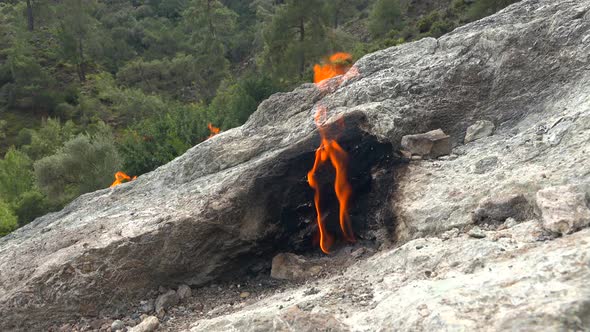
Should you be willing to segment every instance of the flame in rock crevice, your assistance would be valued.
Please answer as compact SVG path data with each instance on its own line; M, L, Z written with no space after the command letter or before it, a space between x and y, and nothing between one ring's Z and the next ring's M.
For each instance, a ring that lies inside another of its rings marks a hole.
M218 128L214 126L210 123L208 123L208 128L210 132L210 135L207 137L210 138L216 135L220 132L220 128Z
M345 74L352 66L352 55L343 52L339 52L332 55L327 59L323 65L317 64L314 67L314 83L319 83L325 80L336 76Z
M352 188L348 181L347 171L348 159L348 155L335 139L328 138L326 128L320 124L322 119L326 117L327 108L320 106L315 116L315 122L321 137L321 143L315 154L315 161L313 167L308 173L308 184L315 190L314 200L317 216L317 221L320 238L320 247L323 252L328 254L330 248L334 241L333 236L327 232L322 213L320 203L321 194L319 184L316 175L320 166L330 162L336 172L334 188L339 204L339 224L345 240L349 242L355 242L355 238L353 232L348 213L349 202L352 194Z
M131 177L125 173L120 171L116 173L115 174L115 181L111 184L111 188L126 182L132 181L136 179L137 177L138 176Z

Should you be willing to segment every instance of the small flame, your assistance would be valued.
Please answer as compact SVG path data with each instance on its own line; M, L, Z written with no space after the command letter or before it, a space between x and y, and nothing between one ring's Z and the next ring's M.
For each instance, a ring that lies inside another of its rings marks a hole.
M339 52L330 56L323 65L317 64L314 67L314 83L319 83L325 80L336 76L345 74L352 66L352 55L348 53Z
M126 174L126 173L120 171L115 174L115 180L110 187L112 188L125 182L127 182L135 180L137 177L138 176L131 177Z
M349 217L348 212L349 201L352 194L352 188L347 179L347 173L348 155L336 140L327 137L326 128L321 125L322 119L325 119L327 112L326 107L320 106L317 111L315 117L315 122L321 137L321 143L315 154L315 161L313 167L308 173L308 184L315 190L314 200L317 216L317 220L320 238L320 247L323 252L327 254L334 240L332 236L327 231L322 215L320 204L320 187L316 177L317 172L319 167L329 161L336 171L336 175L334 188L339 204L339 223L345 240L349 242L355 242L355 239ZM343 121L339 124L343 125Z
M214 126L210 123L208 123L208 128L210 132L210 135L207 137L210 138L216 135L220 132L220 128L218 128Z

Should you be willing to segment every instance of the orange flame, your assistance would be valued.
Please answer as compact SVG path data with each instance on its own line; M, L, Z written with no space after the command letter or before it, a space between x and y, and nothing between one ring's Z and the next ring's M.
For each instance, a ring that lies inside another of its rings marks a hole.
M315 190L314 200L317 216L317 220L320 237L320 247L323 252L327 254L334 240L332 236L328 233L322 215L320 204L320 187L316 177L316 174L319 167L329 161L335 169L336 173L334 189L339 203L339 223L345 240L349 242L355 242L355 239L349 217L348 212L349 201L352 193L352 188L347 179L347 173L348 155L336 140L327 137L326 128L321 125L321 120L326 117L327 109L321 105L317 111L315 117L315 122L321 137L321 143L315 154L315 161L313 167L308 173L308 184Z
M323 65L317 64L314 67L314 83L319 83L325 80L336 76L345 74L352 66L352 55L343 52L339 52L330 56Z
M135 180L137 177L138 176L131 177L126 174L126 173L120 171L115 174L115 180L110 187L112 188L125 182L127 182Z
M210 138L216 135L220 132L220 128L218 128L214 126L210 123L208 123L208 128L210 132L210 135L207 137Z

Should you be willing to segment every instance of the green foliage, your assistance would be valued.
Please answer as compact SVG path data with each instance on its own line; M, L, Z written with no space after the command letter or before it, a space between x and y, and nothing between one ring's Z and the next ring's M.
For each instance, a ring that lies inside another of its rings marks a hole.
M383 36L393 29L400 27L402 23L402 12L399 0L377 0L373 6L369 18L369 30L374 38L378 38Z
M17 217L13 213L8 204L0 200L0 238L8 234L18 227L17 221Z
M282 5L278 6L270 24L264 32L266 62L275 77L284 82L296 82L304 78L307 71L311 78L311 74L308 70L313 63L318 61L330 51L330 45L334 42L326 32L327 22L327 14L321 0L288 0Z
M420 33L424 33L430 31L431 28L434 23L440 19L440 13L436 10L423 17L418 20L416 25Z
M485 16L492 14L497 11L511 4L520 1L518 0L476 0L471 6L468 10L468 17L472 20L479 19Z
M69 121L62 125L59 120L48 118L38 130L29 131L30 135L30 144L23 146L23 150L31 159L36 160L55 153L67 141L75 135L77 131L75 124L71 121Z
M49 203L46 196L35 189L22 194L20 197L13 205L13 210L18 220L18 225L22 227L37 218L60 207Z
M0 160L0 197L4 202L11 203L15 202L21 195L31 189L33 182L33 176L31 168L32 164L31 160L24 153L13 148L10 148L2 160Z
M80 135L68 141L56 154L42 158L34 163L34 168L39 187L48 197L51 202L60 203L67 202L84 193L107 187L112 182L113 174L120 169L121 162L111 133L105 130L92 135Z
M270 96L272 94L282 89L269 77L257 75L252 75L249 77L244 78L239 81L227 82L221 86L211 104L209 109L212 116L212 122L224 129L235 127L245 122L248 118L256 109L259 103Z
M184 152L195 144L206 138L209 133L207 125L205 108L197 104L186 106L175 104L170 112L159 114L142 121L125 131L120 143L119 149L124 159L123 169L130 175L140 175L168 162Z

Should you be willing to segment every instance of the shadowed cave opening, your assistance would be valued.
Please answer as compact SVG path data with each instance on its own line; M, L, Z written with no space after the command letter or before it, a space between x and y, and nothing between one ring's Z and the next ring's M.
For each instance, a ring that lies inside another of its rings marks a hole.
M248 196L252 207L263 207L265 219L264 223L268 234L258 241L253 250L234 258L236 265L246 270L239 272L255 274L270 269L272 257L280 252L289 252L309 256L324 255L319 248L319 238L314 201L314 191L307 182L307 175L314 163L315 151L320 143L319 134L311 140L284 152L273 166L260 171ZM394 214L391 208L391 198L395 191L394 174L396 168L405 161L394 149L392 144L380 141L360 128L359 123L347 124L343 127L339 126L337 140L344 150L348 153L349 161L347 169L348 180L352 188L352 195L350 202L349 214L356 242L365 246L374 247L386 238L393 240L396 226ZM350 245L344 241L339 225L339 204L334 189L335 171L329 162L322 166L317 174L321 190L321 206L327 230L335 239L331 252L337 252L341 247Z

